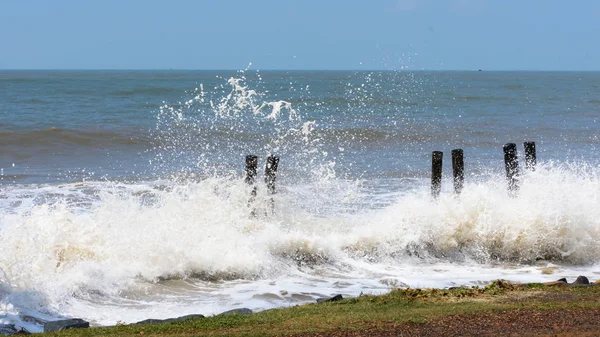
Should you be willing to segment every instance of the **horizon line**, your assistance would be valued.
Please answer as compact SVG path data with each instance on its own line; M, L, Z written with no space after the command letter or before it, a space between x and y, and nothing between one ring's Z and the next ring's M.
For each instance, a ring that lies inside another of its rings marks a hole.
M313 71L348 72L352 71L357 72L440 72L448 71L449 72L515 72L519 71L522 72L600 72L600 69L577 70L569 69L486 69L482 68L468 69L380 69L376 68L372 69L328 69L322 68L290 69L279 68L255 69L248 69L208 68L204 69L196 68L0 68L0 71L220 71L249 72L272 71L285 71L290 72Z

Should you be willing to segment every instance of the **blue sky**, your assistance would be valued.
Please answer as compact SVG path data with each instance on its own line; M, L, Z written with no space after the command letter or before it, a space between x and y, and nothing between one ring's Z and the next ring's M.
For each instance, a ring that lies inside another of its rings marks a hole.
M0 5L0 69L243 69L251 62L253 69L414 69L559 70L600 70L600 0L561 1L557 0L327 0L177 0L169 1L147 0L1 0Z

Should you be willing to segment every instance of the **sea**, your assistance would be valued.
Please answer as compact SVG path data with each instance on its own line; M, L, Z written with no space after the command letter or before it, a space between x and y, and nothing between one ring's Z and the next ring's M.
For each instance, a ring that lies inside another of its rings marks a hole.
M600 72L466 71L264 71L250 68L237 71L70 71L0 71L0 322L40 332L44 322L73 316L101 326L195 314L212 315L239 307L257 311L314 302L317 298L341 294L345 297L385 293L395 288L482 286L498 278L516 282L542 282L585 275L593 282L600 277ZM508 191L503 146L515 142L519 161L518 192ZM441 195L431 196L432 151L444 151ZM464 150L464 189L454 194L451 150ZM265 162L268 155L280 156L273 195L265 184ZM523 142L536 141L537 163L534 169L525 169ZM245 156L257 155L258 168L254 186L245 182Z

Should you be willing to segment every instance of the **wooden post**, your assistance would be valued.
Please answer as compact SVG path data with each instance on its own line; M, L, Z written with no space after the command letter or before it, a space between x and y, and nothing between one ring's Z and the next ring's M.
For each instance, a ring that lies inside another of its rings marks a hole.
M270 155L267 159L265 170L265 181L267 188L267 193L271 195L275 194L276 192L275 186L276 174L278 168L279 158L280 157L276 156ZM271 197L269 200L270 211L273 212L274 206L274 199Z
M526 169L531 171L535 171L536 161L537 163L536 152L536 146L535 142L524 142L525 156L525 163Z
M265 170L265 182L267 186L267 190L269 194L275 194L275 187L276 173L278 168L279 158L280 157L271 155L267 159Z
M506 175L508 183L508 189L513 197L519 188L518 179L519 171L517 153L517 148L515 143L508 143L503 146L506 172Z
M431 184L431 188L433 199L437 199L439 195L441 190L442 172L443 152L439 151L434 151L432 154L432 167Z
M454 184L454 192L456 195L460 195L462 191L464 183L464 158L462 149L455 149L451 151L452 159L452 164Z
M246 158L245 162L246 166L246 173L245 182L248 184L252 185L255 183L255 179L257 174L257 171L258 157L254 155L247 155Z
M251 196L248 202L248 207L252 207L257 194L257 188L255 185L255 181L257 173L258 157L254 155L247 155L245 161L245 166L246 173L245 182L252 186ZM251 214L254 216L256 211L252 208Z

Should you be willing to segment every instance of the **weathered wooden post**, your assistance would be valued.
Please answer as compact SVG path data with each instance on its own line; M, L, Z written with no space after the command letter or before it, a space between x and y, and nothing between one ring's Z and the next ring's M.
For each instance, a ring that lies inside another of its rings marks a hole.
M464 183L464 158L462 149L455 149L451 151L452 159L452 163L454 186L454 192L456 195L460 195L462 191Z
M443 152L439 151L433 151L432 154L432 167L431 184L431 188L433 199L437 199L440 193L441 189L442 174L442 170Z
M519 170L518 163L517 152L517 148L515 143L508 143L503 146L506 172L506 175L508 183L508 188L510 195L514 197L519 188L518 181Z
M535 142L530 141L532 142L524 142L525 156L525 163L526 169L531 171L535 171L536 163L537 163L536 152L536 146Z
M254 155L247 155L245 161L245 168L246 172L245 181L248 184L252 186L251 196L248 202L248 207L252 207L257 194L257 187L255 186L255 182L257 173L258 157ZM255 211L253 208L251 211L251 215L255 216Z
M279 157L277 156L270 155L267 159L265 170L265 181L267 188L268 194L272 195L276 193L275 186L276 174L278 167L279 161ZM273 198L270 198L270 206L272 211L274 207L274 202Z
M267 186L267 189L270 194L275 194L275 187L276 173L278 168L279 158L280 157L271 155L267 159L265 170L265 182Z

